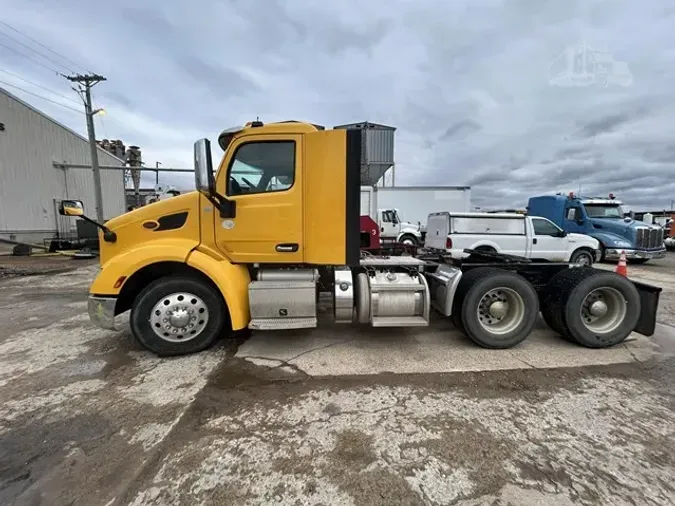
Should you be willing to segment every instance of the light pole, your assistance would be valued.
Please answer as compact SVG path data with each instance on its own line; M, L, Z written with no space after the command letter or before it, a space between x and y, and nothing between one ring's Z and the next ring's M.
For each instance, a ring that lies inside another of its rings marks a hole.
M99 109L93 110L91 94L91 89L95 84L106 80L103 76L97 75L79 75L65 76L69 81L80 84L80 92L84 102L91 157L91 162L93 174L96 205L96 213L97 221L102 224L104 220L103 201L101 184L98 155L93 117L104 109Z

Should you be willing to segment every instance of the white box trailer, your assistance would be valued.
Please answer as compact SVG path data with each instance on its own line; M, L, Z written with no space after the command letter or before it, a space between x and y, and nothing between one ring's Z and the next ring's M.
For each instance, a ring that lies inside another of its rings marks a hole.
M470 186L442 186L436 187L420 186L374 187L364 185L361 189L361 215L369 215L380 227L381 238L387 240L394 240L407 244L420 246L423 242L427 218L430 214L441 212L470 212Z
M394 187L381 187L375 189L377 208L382 209L397 209L401 219L407 222L416 224L420 223L426 229L426 222L429 215L438 212L471 212L470 187L466 186L440 186L436 187L428 186L396 186Z

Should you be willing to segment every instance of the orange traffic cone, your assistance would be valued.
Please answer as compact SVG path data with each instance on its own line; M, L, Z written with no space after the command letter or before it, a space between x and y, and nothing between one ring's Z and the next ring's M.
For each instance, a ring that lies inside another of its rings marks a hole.
M621 275L625 277L627 277L627 263L626 258L625 251L622 251L620 257L618 264L615 270L616 273Z

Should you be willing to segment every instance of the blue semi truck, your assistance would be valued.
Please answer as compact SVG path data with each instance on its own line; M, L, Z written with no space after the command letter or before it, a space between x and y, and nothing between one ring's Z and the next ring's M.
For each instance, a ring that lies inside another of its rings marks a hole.
M533 197L528 200L527 215L544 217L550 220L568 233L579 233L588 235L600 241L603 260L617 260L623 251L632 263L643 263L651 259L663 258L666 254L664 242L664 232L661 227L634 220L625 216L621 202L615 199L612 193L608 198L582 197L571 194L567 195L559 194Z

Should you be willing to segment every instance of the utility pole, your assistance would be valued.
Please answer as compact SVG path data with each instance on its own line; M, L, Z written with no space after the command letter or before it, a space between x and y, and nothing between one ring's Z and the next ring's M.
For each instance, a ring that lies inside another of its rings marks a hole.
M156 185L158 185L159 181L159 171L157 170L155 171L156 177ZM156 162L156 169L158 169L161 164L161 162L157 161Z
M96 218L99 223L104 223L103 202L98 156L93 116L102 111L102 109L93 110L91 94L91 88L98 83L107 79L103 76L95 74L89 74L85 75L79 74L64 77L70 81L79 84L79 89L76 89L82 98L84 103L91 157L91 162L93 173L95 195L96 207Z

